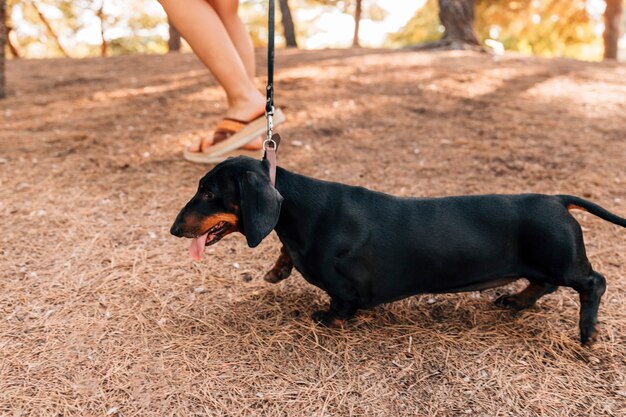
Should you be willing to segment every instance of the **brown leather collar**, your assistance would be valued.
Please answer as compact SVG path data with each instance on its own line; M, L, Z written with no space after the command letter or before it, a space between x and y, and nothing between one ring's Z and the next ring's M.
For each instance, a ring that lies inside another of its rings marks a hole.
M276 176L277 158L277 150L281 140L280 134L273 134L272 137L273 144L268 144L265 150L265 154L264 158L269 162L269 173L272 185L275 187Z

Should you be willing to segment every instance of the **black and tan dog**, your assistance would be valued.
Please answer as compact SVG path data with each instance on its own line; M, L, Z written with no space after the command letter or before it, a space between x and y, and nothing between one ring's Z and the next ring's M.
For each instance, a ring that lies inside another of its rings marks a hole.
M550 196L537 194L464 196L440 198L399 198L362 188L317 180L278 168L276 187L271 186L267 162L238 156L219 164L201 179L197 193L180 212L171 229L173 235L193 239L189 252L196 259L200 259L205 246L212 245L231 232L238 231L244 234L250 247L256 247L272 230L276 231L283 245L278 262L265 279L275 283L287 277L294 265L308 282L326 291L331 299L329 310L314 312L313 319L325 325L336 325L354 315L358 309L365 309L420 293L443 293L480 290L500 286L525 277L531 284L518 294L501 297L496 301L498 305L518 310L530 307L538 299L562 286L574 288L580 295L580 338L583 345L595 340L598 306L605 289L605 278L593 270L586 256L581 228L567 209L581 209L626 228L626 221L595 204L577 197L565 195Z

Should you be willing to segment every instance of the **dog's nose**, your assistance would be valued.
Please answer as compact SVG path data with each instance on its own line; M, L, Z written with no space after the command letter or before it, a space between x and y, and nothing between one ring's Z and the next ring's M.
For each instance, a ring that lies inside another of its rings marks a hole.
M175 222L172 226L170 230L170 233L173 235L177 237L183 237L182 229L178 222Z

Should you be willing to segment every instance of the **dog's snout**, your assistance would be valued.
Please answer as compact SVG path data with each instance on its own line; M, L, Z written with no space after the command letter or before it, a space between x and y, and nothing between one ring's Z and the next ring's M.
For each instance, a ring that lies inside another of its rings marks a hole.
M173 235L177 237L183 237L183 233L182 228L178 220L174 222L175 223L171 226L170 233Z

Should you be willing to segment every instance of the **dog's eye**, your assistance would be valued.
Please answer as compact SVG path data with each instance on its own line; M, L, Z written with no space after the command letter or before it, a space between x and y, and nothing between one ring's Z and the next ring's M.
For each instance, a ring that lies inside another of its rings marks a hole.
M210 200L214 199L215 195L211 192L210 191L206 191L202 193L204 194L203 195L206 199Z

